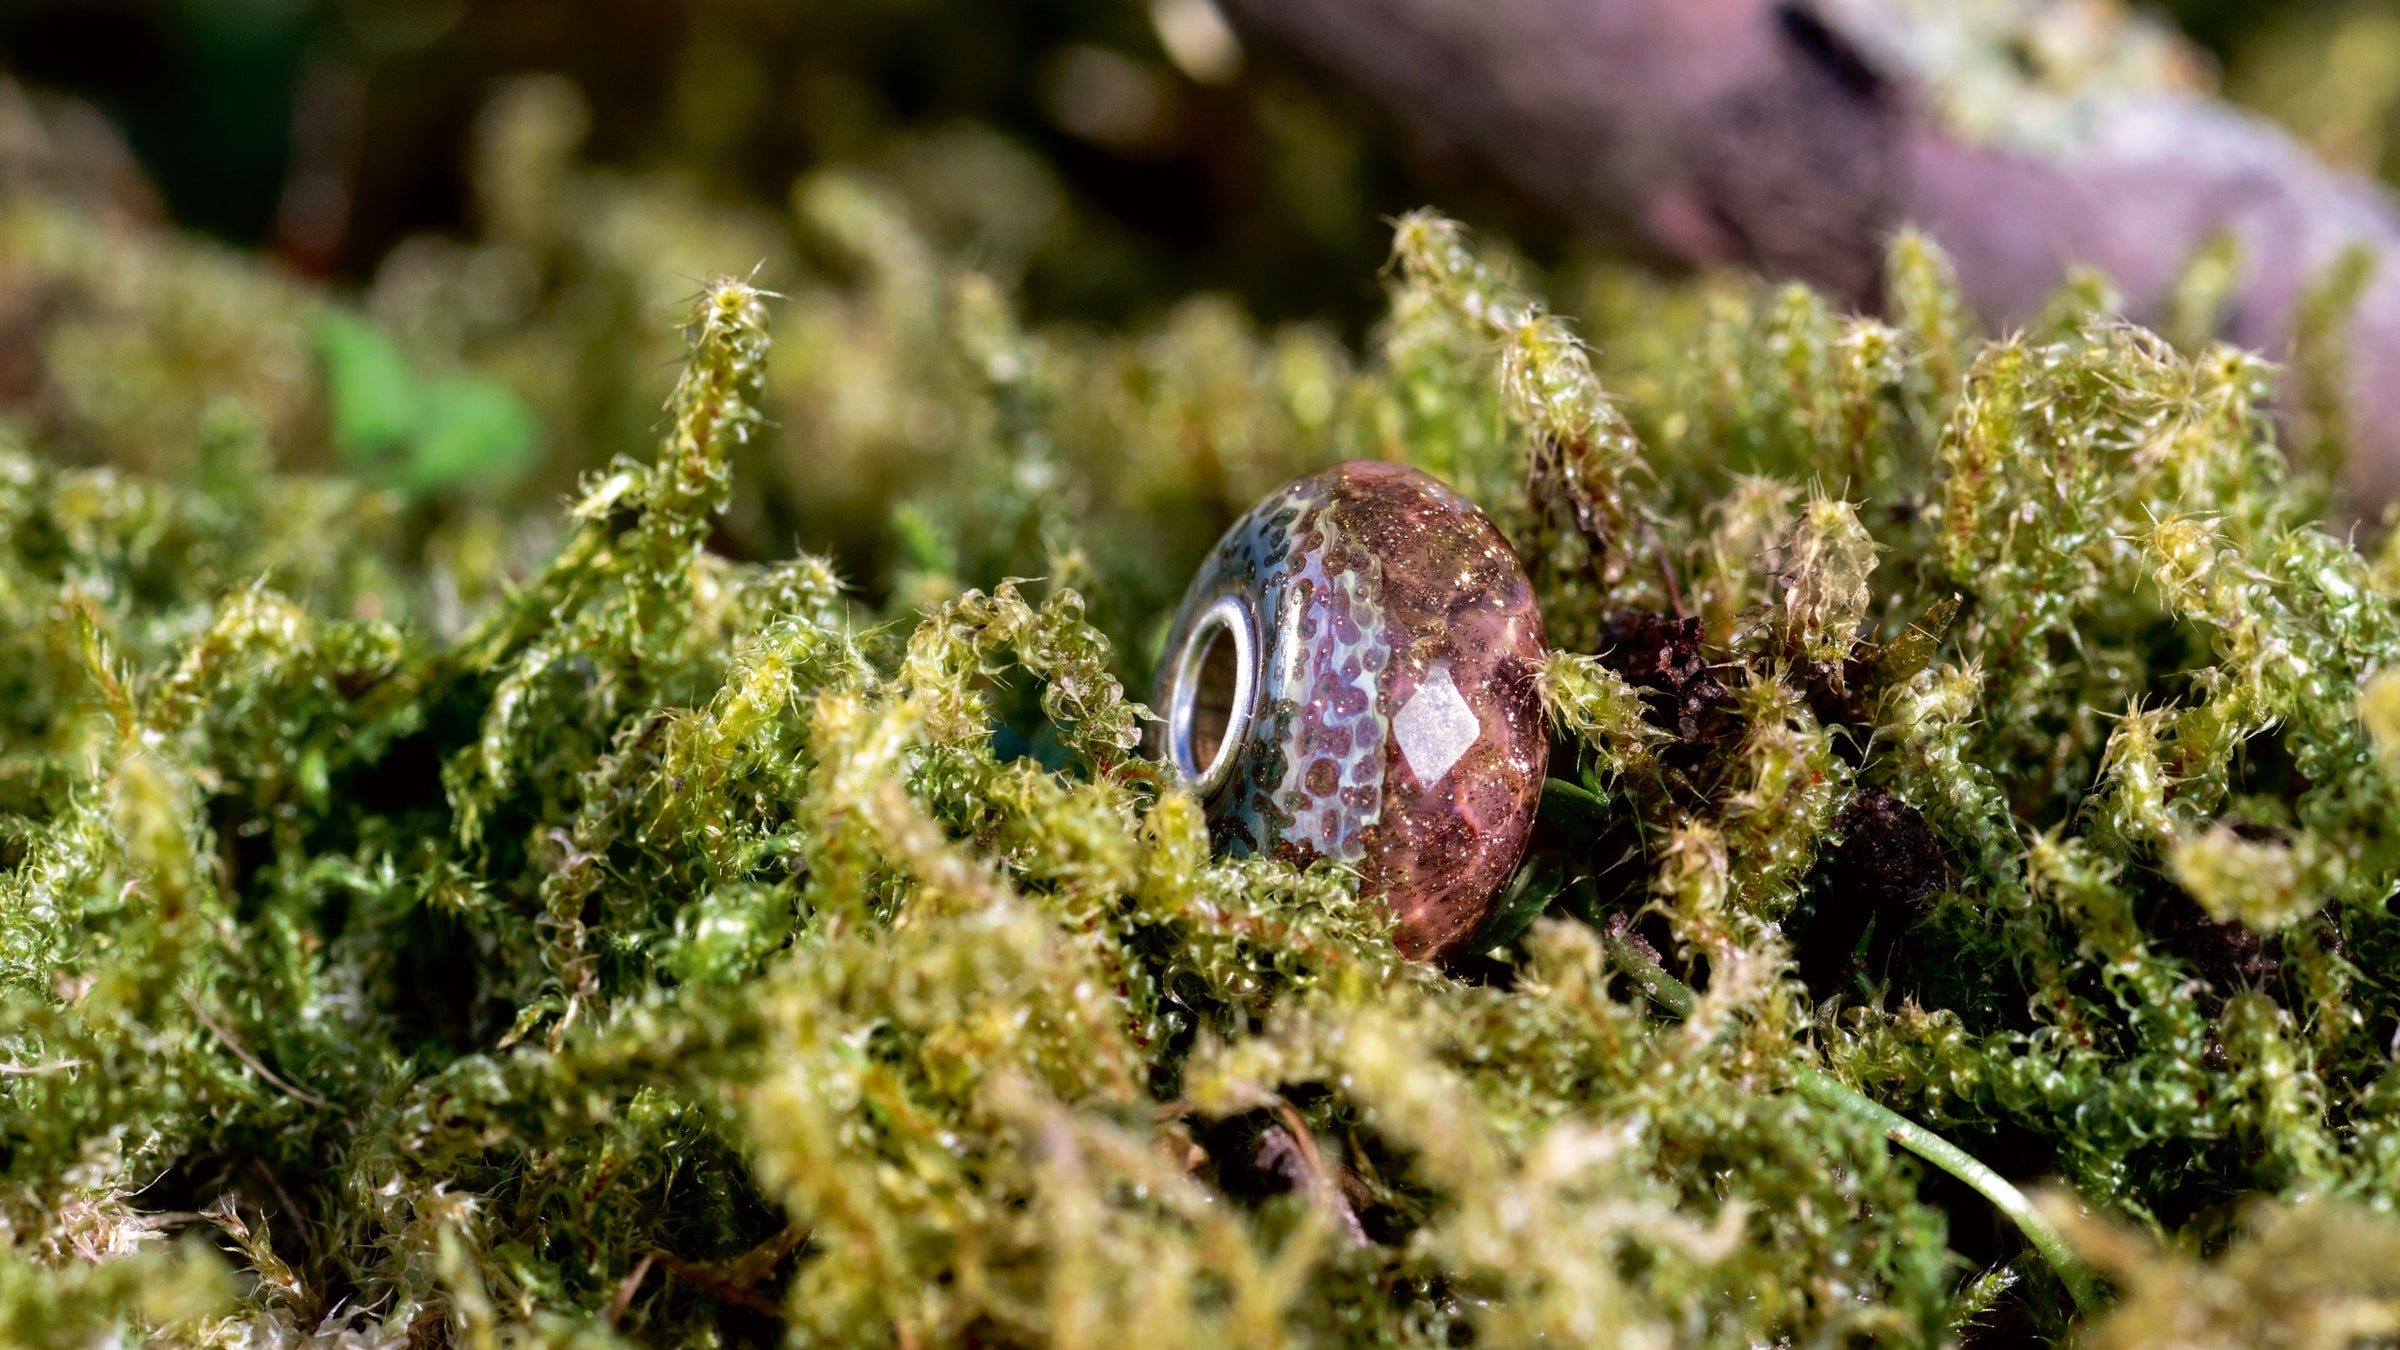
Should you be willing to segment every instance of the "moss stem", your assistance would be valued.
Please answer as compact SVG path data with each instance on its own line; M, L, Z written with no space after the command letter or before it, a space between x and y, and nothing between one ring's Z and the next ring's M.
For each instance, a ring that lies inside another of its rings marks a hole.
M2095 1316L2107 1306L2096 1272L2075 1255L2063 1235L2019 1189L1953 1143L1867 1097L1821 1070L1803 1065L1796 1070L1794 1087L1809 1100L1883 1133L1886 1138L1971 1187L2014 1223L2063 1283L2084 1315ZM1695 992L1639 949L1620 931L1605 931L1602 940L1611 959L1655 1004L1678 1018L1688 1016L1694 1006Z

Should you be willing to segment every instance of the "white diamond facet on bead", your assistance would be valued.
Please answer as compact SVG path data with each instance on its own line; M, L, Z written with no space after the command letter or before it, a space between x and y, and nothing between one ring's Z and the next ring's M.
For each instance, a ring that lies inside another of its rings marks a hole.
M1446 664L1437 664L1393 719L1392 728L1404 757L1420 783L1428 787L1441 780L1481 735L1479 721L1454 684Z

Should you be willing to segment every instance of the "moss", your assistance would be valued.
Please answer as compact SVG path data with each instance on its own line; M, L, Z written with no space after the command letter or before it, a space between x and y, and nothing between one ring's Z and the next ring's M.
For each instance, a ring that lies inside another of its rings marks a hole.
M2016 1178L2060 1178L2067 1234L2126 1300L2098 1340L2220 1336L2259 1324L2386 1329L2400 1099L2389 1087L2399 631L2391 571L2322 527L2322 465L2288 467L2263 406L2281 375L2208 339L2203 269L2170 346L2076 283L2020 336L1977 338L1937 252L1913 235L1893 244L1888 319L1841 315L1803 289L1598 277L1584 333L1532 302L1529 274L1430 214L1398 222L1388 318L1366 352L1202 300L1123 334L1027 323L1004 285L941 250L873 179L812 179L792 230L840 256L711 281L685 303L681 376L643 386L646 336L591 318L660 283L642 231L691 204L577 168L569 109L537 87L512 94L488 146L543 173L490 176L491 238L418 265L422 295L459 295L541 258L520 329L446 338L376 298L415 372L507 380L545 422L551 459L526 482L404 494L342 478L312 338L334 300L158 234L72 248L73 204L12 204L9 267L58 279L75 358L160 383L159 402L63 399L9 430L0 465L0 1306L15 1340L400 1343L1096 1344L1136 1325L1160 1343L1943 1343L1998 1326L2062 1337L2074 1308L2046 1256L1891 1141L1890 1109ZM1477 495L1530 565L1558 648L1546 673L1559 743L1534 854L1477 954L1447 972L1404 963L1346 873L1210 858L1199 807L1139 752L1159 619L1222 524L1287 475L1351 454L1408 457ZM80 323L88 303L216 316L188 327ZM633 392L668 399L650 454L619 453Z

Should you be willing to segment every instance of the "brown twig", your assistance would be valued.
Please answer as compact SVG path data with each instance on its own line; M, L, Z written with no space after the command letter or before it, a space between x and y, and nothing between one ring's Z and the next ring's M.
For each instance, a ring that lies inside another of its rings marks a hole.
M1639 525L1655 556L1674 616L1679 620L1690 616L1682 594L1676 570L1664 540L1647 518L1639 518Z
M267 1165L263 1159L253 1158L250 1165L253 1171L265 1181L284 1208L284 1213L295 1227L301 1229L305 1238L309 1219L272 1168Z
M779 1320L784 1316L780 1304L757 1291L757 1286L772 1276L776 1268L807 1239L808 1228L793 1223L746 1252L723 1262L690 1262L657 1248L645 1254L619 1283L602 1320L612 1330L627 1311L653 1265L663 1266L672 1274L724 1300Z
M659 1254L654 1251L643 1255L624 1278L620 1280L609 1305L602 1315L602 1325L611 1330L615 1329L630 1306L641 1285L657 1260Z
M188 988L181 991L183 998L201 1024L230 1052L268 1083L292 1098L320 1109L331 1109L332 1102L293 1084L276 1074L236 1039L229 1030L216 1020Z
M740 1287L721 1278L706 1265L687 1262L662 1251L650 1253L673 1274L728 1302L756 1311L771 1318L780 1319L784 1312L778 1303L752 1289Z
M160 1211L136 1216L128 1220L126 1226L147 1231L158 1231L203 1222L210 1222L209 1216L195 1211Z
M1312 1199L1340 1222L1346 1235L1355 1247L1368 1245L1369 1240L1358 1215L1327 1168L1312 1131L1299 1111L1289 1100L1278 1096L1273 1101L1272 1108L1296 1147L1308 1176Z

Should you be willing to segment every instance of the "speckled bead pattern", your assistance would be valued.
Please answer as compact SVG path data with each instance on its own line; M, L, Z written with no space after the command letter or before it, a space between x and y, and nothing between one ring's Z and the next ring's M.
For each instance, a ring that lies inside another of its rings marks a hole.
M1170 717L1167 755L1191 784L1208 787L1208 814L1217 847L1237 855L1264 853L1303 864L1323 858L1356 868L1365 892L1383 897L1398 918L1396 945L1408 957L1438 957L1473 934L1522 856L1546 769L1549 736L1538 684L1546 647L1538 606L1523 568L1492 524L1465 498L1425 473L1391 462L1354 461L1296 480L1259 503L1228 532L1194 578L1167 641L1157 706L1172 710L1194 677L1195 627L1233 596L1250 620L1248 707L1233 712L1229 771L1211 775L1176 741L1186 723Z

